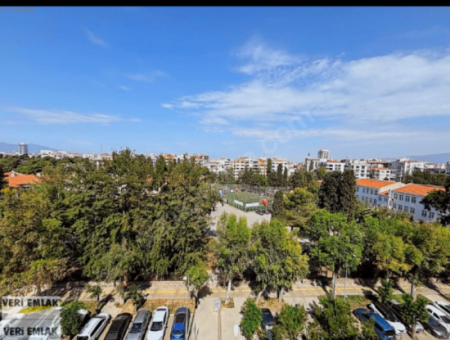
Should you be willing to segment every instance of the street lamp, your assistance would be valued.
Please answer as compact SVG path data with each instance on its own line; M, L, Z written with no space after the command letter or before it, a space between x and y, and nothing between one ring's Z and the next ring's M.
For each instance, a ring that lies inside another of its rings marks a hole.
M348 257L346 257L346 272L345 277L344 294L344 300L348 299L347 298L346 289L347 283L347 279L348 263ZM356 255L354 254L351 255L353 256L351 257L356 258Z
M183 276L183 282L184 280L187 284L186 286L187 288L186 308L186 316L184 322L185 335L185 339L187 339L188 329L187 331L186 325L186 321L189 314L188 313L188 307L189 289L189 275L187 274L184 278Z

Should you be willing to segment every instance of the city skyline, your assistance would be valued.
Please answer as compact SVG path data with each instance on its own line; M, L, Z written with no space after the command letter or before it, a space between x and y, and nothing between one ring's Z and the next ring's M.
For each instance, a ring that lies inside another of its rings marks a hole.
M314 156L320 148L330 148L332 158L394 157L449 152L450 108L446 102L450 88L450 10L446 8L216 8L37 8L32 12L4 12L0 24L4 52L0 56L0 77L0 141L15 144L25 141L69 151L100 153L127 147L141 153L207 153L211 158L267 155L302 161L309 151Z

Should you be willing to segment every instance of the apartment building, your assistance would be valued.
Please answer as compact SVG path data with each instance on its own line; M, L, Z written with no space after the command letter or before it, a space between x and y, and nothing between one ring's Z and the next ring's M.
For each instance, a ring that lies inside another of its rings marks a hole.
M323 149L325 148L318 150L318 158L321 159L329 159L330 157L330 153L328 149Z
M381 180L390 180L392 175L392 173L391 169L383 167L372 167L371 173L372 175L372 179Z
M414 161L407 158L401 158L391 163L390 169L395 173L395 180L398 182L402 182L407 174L412 175L415 169L420 169L422 172L425 168L425 166L426 162L422 161Z
M225 173L228 169L232 169L233 167L233 160L225 158L222 158L218 159L210 159L206 166L211 172L219 174L220 173Z
M356 197L361 201L366 202L370 205L380 207L387 207L387 208L408 213L415 221L434 222L440 217L438 213L434 208L429 211L425 209L424 205L419 202L433 190L445 190L443 187L427 185L411 184L405 184L400 182L390 181L384 181L372 179L359 179L356 184Z
M332 172L337 171L344 172L345 167L346 163L335 160L328 160L324 165L326 169L327 172Z
M372 166L373 165L364 160L348 160L345 167L347 169L353 170L355 174L355 179L370 178L371 176Z

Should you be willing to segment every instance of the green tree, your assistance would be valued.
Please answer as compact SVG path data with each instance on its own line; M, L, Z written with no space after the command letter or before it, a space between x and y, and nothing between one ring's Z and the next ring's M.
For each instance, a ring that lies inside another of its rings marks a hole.
M240 326L241 327L241 331L244 337L249 340L251 339L260 326L262 321L262 313L253 300L247 299L244 304L241 312L243 315Z
M195 305L197 306L199 298L199 292L209 279L210 277L207 270L206 265L206 264L202 263L204 264L200 264L193 266L192 266L188 269L187 274L189 277L189 283L193 285L194 289L193 293L195 300Z
M4 171L4 167L0 162L0 196L1 194L1 190L2 190L7 187L8 184L5 177L5 174L3 174L7 171Z
M372 316L368 321L363 324L362 333L361 331L362 339L365 340L373 340L380 339L375 331L375 320Z
M100 298L103 292L102 291L101 287L98 285L89 285L89 283L86 287L86 292L90 294L90 298L95 299L95 309L96 313L99 313L100 311Z
M311 251L311 259L320 266L324 266L328 269L333 272L333 279L332 296L336 297L336 286L337 276L340 270L347 267L350 270L356 269L361 259L363 244L362 233L359 225L353 221L348 223L345 216L341 214L333 214L325 210L319 210L313 214L307 227L304 232L304 236L310 239L315 245Z
M272 209L272 217L275 218L282 218L284 213L284 194L282 190L278 190L275 194Z
M308 259L307 255L302 255L302 250L300 245L295 236L287 231L285 224L275 218L268 222L263 222L253 227L250 252L251 256L251 268L256 275L256 281L259 291L257 298L258 302L262 294L269 290L276 289L280 300L285 289L289 289L296 280L305 277L308 272Z
M139 288L135 283L128 288L127 296L126 299L130 299L131 300L136 312L145 302L145 298Z
M424 205L426 210L431 210L433 208L439 212L440 218L440 222L445 226L450 226L450 175L446 177L445 191L440 190L432 191L425 197L419 202Z
M83 320L79 313L80 309L86 309L85 304L79 301L72 301L72 302L65 304L61 312L61 325L62 333L66 336L70 338L78 334L81 329L81 325Z
M288 172L287 168L288 167L284 168L283 177L283 186L287 186L288 184Z
M316 172L316 179L319 180L324 180L326 178L327 174L326 168L323 166L322 166L318 168Z
M416 331L416 326L418 322L426 323L428 320L428 315L426 307L428 300L422 296L417 297L416 302L411 295L407 294L403 294L403 302L401 306L402 313L402 317L403 317L406 324L411 325L411 333L412 339L415 339Z
M308 172L304 169L300 169L295 172L294 173L289 179L289 184L294 188L305 188L311 185L311 183L315 182L314 175L312 172Z
M292 306L287 304L283 306L283 309L278 313L277 322L273 329L274 336L275 340L295 340L299 338L303 331L305 327L306 322L308 318L305 308L302 306Z
M275 186L282 186L284 185L283 168L282 164L280 162L277 167L277 185Z
M319 303L314 310L315 316L323 330L323 338L326 339L344 340L351 339L356 339L358 335L358 332L355 326L354 320L351 313L351 309L349 303L342 298L343 297L333 298L329 293L328 295L319 298Z
M273 162L271 158L269 158L267 159L266 168L266 175L269 179L271 173L272 173Z
M216 262L216 266L219 271L225 278L228 282L226 300L228 300L230 295L232 280L236 275L242 275L247 268L249 263L249 255L248 251L250 243L251 231L247 225L247 221L245 217L241 217L238 221L236 215L228 215L224 212L219 221L217 230L218 232L218 241L215 248Z
M314 194L313 194L305 188L301 188L297 187L292 191L288 193L284 199L284 210L283 219L287 225L293 228L303 228L311 216L317 209L314 199Z
M382 282L382 287L378 289L378 293L382 302L385 303L388 301L393 299L393 287L394 283L393 281L389 281L382 279L381 284Z

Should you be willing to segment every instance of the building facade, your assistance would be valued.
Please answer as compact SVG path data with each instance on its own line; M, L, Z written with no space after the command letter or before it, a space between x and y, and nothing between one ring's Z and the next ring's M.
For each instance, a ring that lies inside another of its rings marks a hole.
M18 146L19 151L19 155L27 155L28 153L28 145L25 143L20 143Z
M319 159L323 159L328 160L330 158L330 154L328 149L320 149L318 152L318 157Z

